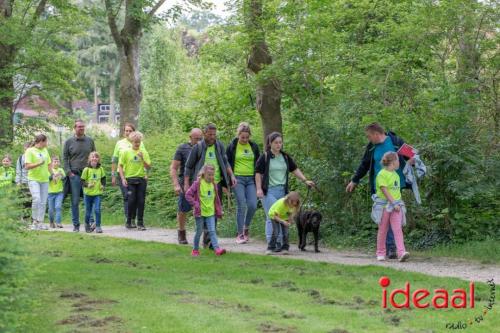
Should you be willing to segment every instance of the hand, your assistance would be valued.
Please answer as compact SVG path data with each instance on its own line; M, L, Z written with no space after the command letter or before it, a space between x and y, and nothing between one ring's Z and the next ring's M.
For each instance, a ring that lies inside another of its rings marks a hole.
M234 188L237 184L237 180L234 176L233 174L231 177L231 187L232 187Z
M352 181L350 181L346 188L346 192L351 193L349 192L353 192L357 185L357 184Z
M264 196L263 190L261 189L257 189L256 194L259 199L262 199Z
M143 154L140 150L137 155L139 158L143 159Z
M178 184L174 186L174 190L176 195L178 196L181 192L181 186Z
M111 182L112 184L112 186L116 186L116 176L112 176Z
M394 205L394 210L397 212L399 212L401 209L400 205L396 205L395 207Z
M147 182L148 178L148 175L146 174L145 173L144 178Z
M406 162L413 166L415 165L415 158L411 158Z
M305 184L309 187L315 187L315 183L313 181L309 180L305 180Z
M128 184L126 179L125 178L122 180L122 184L124 187L128 187Z
M69 177L71 177L75 176L73 172L70 171L68 174Z

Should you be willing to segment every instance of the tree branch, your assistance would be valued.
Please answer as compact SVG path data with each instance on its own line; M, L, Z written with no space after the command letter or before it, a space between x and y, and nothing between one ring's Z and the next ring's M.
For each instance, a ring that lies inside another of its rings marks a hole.
M104 0L105 4L108 21L108 24L113 38L118 48L119 48L123 45L122 44L116 21L116 15L113 13L111 1L109 0ZM118 9L117 14L119 11Z
M156 12L166 1L167 0L161 0L156 3L148 14L150 17L154 16Z

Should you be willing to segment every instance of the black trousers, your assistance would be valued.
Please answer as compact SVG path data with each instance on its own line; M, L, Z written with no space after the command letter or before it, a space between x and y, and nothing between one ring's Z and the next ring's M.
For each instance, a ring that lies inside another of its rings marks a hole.
M128 199L127 201L128 207L127 224L131 224L137 217L138 225L144 225L144 213L147 182L144 178L134 178L127 178L128 185L127 190Z

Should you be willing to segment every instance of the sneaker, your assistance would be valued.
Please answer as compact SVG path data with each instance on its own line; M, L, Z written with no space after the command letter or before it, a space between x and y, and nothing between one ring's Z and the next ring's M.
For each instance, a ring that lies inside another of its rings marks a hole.
M407 261L407 258L408 260L410 254L408 252L404 252L401 256L400 258L399 256L399 262L403 262Z
M245 244L246 242L244 235L245 234L241 234L236 237L236 241L234 241L238 244Z
M57 228L63 228L63 225L61 223L57 223L59 224L56 224Z
M273 253L273 251L268 249L268 250L265 251L265 254L268 255L272 255Z
M249 229L245 228L247 229L244 229L244 233L243 235L246 242L249 242Z
M50 228L55 228L56 227L54 222L50 222Z
M199 250L197 250L193 249L191 253L192 258L193 257L197 257L201 255L200 254Z
M30 227L30 230L38 230L38 224L37 222L33 222Z
M282 252L282 249L281 248L277 248L273 250L274 253L278 253Z
M93 232L96 228L96 224L94 221L90 226L91 232Z
M281 252L283 255L288 255L289 254L289 250L285 249L282 249Z
M79 232L79 226L74 226L73 228L73 232Z
M128 223L124 225L126 226L125 227L128 229L132 229L132 225Z
M90 233L92 232L90 224L86 223L85 225L85 229L86 233Z
M95 231L96 229L96 233L102 233L103 232L101 227L96 227Z
M217 248L215 251L215 255L218 256L220 256L226 253L226 250L222 248Z
M132 222L130 226L130 228L137 228L138 227L135 222Z
M394 251L389 251L387 255L387 258L390 259L397 259L398 257L396 252Z
M386 257L384 256L377 256L377 261L385 261L386 259Z
M138 225L137 228L139 231L143 231L147 230L144 225Z

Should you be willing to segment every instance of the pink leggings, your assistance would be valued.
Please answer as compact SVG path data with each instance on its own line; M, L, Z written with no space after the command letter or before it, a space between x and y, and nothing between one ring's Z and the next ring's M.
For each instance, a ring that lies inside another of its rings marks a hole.
M377 247L376 256L385 256L386 252L386 239L389 226L389 222L393 232L397 250L398 257L402 255L405 251L404 241L403 237L402 226L402 211L398 212L394 210L389 213L384 209L381 221L379 227L377 237Z

